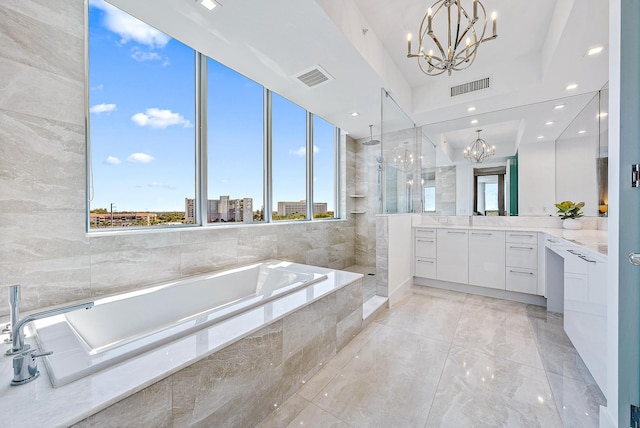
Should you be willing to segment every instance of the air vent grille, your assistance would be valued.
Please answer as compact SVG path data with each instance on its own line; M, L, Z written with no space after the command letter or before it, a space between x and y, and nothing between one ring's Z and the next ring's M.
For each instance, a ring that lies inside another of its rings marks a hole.
M328 81L333 80L333 78L323 69L319 65L312 68L304 71L295 77L303 83L309 87L314 87Z
M451 87L450 89L451 93L450 97L453 97L476 91L490 88L490 77L485 78L474 81Z

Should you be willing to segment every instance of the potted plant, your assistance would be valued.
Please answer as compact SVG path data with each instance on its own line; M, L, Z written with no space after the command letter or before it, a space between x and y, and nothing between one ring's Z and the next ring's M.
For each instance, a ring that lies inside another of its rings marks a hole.
M578 219L583 216L581 209L585 206L584 202L575 203L571 201L563 201L563 202L555 204L556 207L560 216L563 221L563 228L573 230L577 230L582 228L582 223Z

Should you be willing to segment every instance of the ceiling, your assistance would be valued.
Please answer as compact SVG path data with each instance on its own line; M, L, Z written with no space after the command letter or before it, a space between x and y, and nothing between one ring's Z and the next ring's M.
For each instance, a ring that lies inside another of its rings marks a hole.
M107 0L112 4L260 83L332 122L357 139L369 136L369 124L374 124L374 136L380 125L381 88L385 88L416 125L440 124L440 133L458 131L461 135L449 134L446 138L450 144L468 144L477 127L468 123L475 116L498 112L484 117L483 138L487 139L492 133L515 143L504 152L511 152L530 135L539 135L534 127L549 120L544 108L517 118L513 108L583 94L586 99L608 81L608 0L482 0L488 12L496 10L498 17L498 39L481 44L475 63L468 70L434 77L421 74L414 59L406 58L407 32L416 34L429 3L415 0L271 0L267 2L244 0L220 0L221 5L209 12L195 0ZM330 74L331 80L310 89L295 77L318 64ZM491 77L491 88L451 98L449 87L485 77ZM606 47L600 55L587 56L586 51L597 44ZM577 89L568 92L564 89L570 83L578 84ZM444 123L454 124L454 128L444 131ZM471 106L477 108L473 113L466 110ZM429 138L445 138L435 134Z

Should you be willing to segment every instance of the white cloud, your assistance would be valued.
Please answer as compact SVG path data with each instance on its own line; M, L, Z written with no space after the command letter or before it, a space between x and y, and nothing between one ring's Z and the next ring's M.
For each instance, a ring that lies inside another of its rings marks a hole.
M121 162L122 161L118 158L113 156L108 156L105 161L107 164L116 165L120 164Z
M103 113L109 113L113 111L117 110L117 108L116 104L111 104L101 103L90 107L90 113L100 114Z
M169 184L157 182L152 182L148 184L148 187L155 188L171 189L175 189L175 187Z
M151 61L155 61L162 60L162 56L156 52L150 51L144 51L134 46L131 51L131 57L135 60L140 62Z
M137 152L139 153L134 153L129 156L128 156L127 160L130 162L135 163L148 163L156 159L152 156L148 154Z
M173 125L181 125L186 128L191 126L190 121L184 118L181 114L172 112L173 111L167 109L149 108L143 113L137 113L131 117L132 121L133 121L140 126L148 126L155 129L163 129Z
M298 156L303 157L306 155L306 146L303 146L296 150L290 150L289 153L290 155L294 155ZM318 153L320 150L318 146L314 145L313 148L313 153Z
M163 48L169 42L170 38L154 28L116 8L106 3L102 0L90 0L91 6L98 8L104 12L104 16L103 23L106 28L120 36L120 43L125 44L130 41L134 41L138 43L146 45L152 48Z

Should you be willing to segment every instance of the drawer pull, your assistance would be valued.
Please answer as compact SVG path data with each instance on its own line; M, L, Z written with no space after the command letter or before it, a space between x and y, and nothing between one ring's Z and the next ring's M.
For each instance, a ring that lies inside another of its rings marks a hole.
M455 231L447 231L448 234L466 234L466 232L462 231L457 232Z
M570 253L579 257L583 255L579 253L574 250L570 249L565 250Z
M434 243L434 240L428 240L418 239L417 242L423 242L430 243Z
M514 249L531 250L535 249L532 247L525 247L515 246L511 246L508 248Z
M510 270L511 273L514 273L526 275L533 275L535 274L531 272L519 271L514 270Z
M511 235L510 233L510 236L525 237L532 237L535 235L529 234L516 234L512 233Z
M492 234L493 233L484 232L486 233L480 232L471 232L472 235L476 235L491 236Z
M417 261L423 263L428 263L432 264L435 262L431 260L422 260L418 259Z
M579 258L589 263L598 263L594 260L589 259L585 256L583 255L577 255Z

